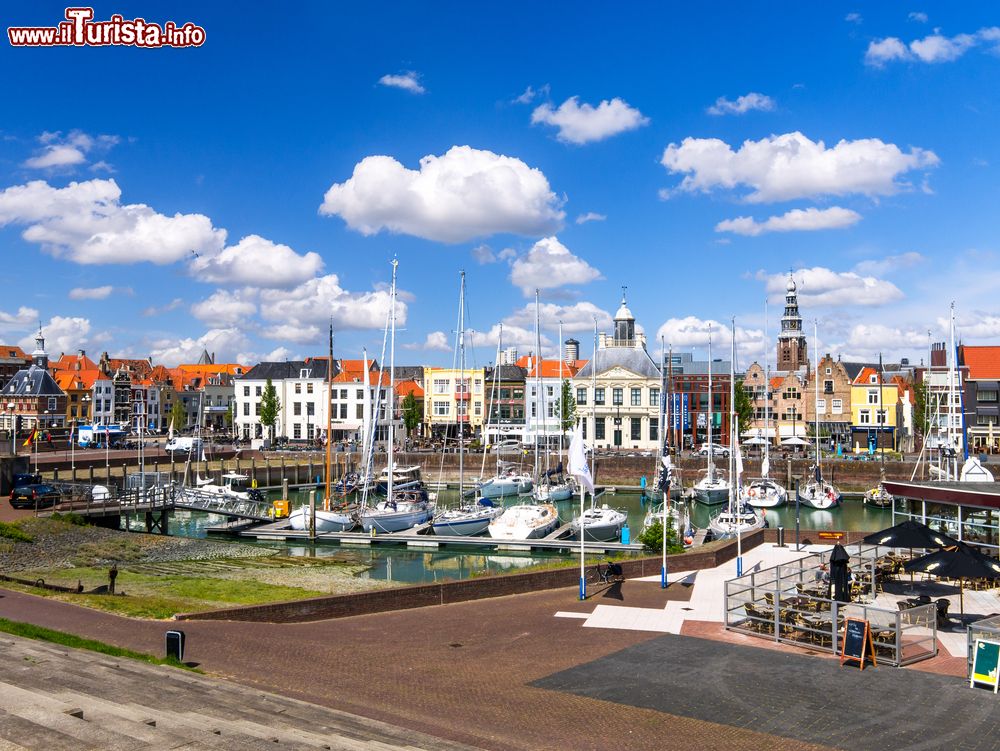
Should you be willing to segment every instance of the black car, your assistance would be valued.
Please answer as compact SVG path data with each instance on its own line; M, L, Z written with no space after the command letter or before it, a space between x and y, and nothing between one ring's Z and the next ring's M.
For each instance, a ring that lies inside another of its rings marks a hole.
M13 487L15 488L27 485L42 483L42 479L40 474L30 473L16 473L13 477Z
M10 503L13 508L41 508L54 506L61 498L61 494L58 489L50 485L42 483L37 483L16 487L12 491L10 497Z

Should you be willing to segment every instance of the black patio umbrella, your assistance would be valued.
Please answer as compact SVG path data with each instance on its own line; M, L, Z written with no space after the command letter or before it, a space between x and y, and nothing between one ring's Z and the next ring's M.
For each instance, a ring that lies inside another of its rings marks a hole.
M938 532L919 522L909 519L894 526L881 531L870 534L863 538L863 543L881 546L900 548L939 548L961 544L958 541L942 533Z
M830 578L833 589L833 599L842 602L850 602L850 589L848 565L850 556L844 547L838 543L832 549L830 557Z
M906 563L903 568L910 572L922 572L945 578L958 579L960 583L960 601L961 611L964 616L964 580L969 579L1000 579L1000 561L982 554L965 544L957 543Z

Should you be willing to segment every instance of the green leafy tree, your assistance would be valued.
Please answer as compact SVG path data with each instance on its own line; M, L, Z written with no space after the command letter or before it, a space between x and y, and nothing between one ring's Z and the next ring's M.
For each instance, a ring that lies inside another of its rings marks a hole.
M640 534L639 539L646 551L654 552L658 552L662 550L663 538L663 528L662 521L658 520L653 523ZM667 553L676 553L683 552L683 545L678 542L676 529L672 525L668 525L667 532Z
M274 430L277 419L280 412L281 406L276 390L270 378L268 378L264 387L261 398L259 420L261 425L269 430L271 439L275 439Z
M167 421L168 428L172 424L175 431L180 431L187 427L187 413L182 400L178 397L174 402L169 413Z
M928 404L928 396L926 383L922 381L915 381L912 385L915 403L913 411L913 415L916 431L921 436L927 436L930 426L930 417L927 410Z
M564 379L562 383L560 402L561 412L561 429L563 433L573 428L576 423L576 419L577 405L569 380Z
M403 422L409 439L411 433L419 427L422 422L423 416L423 401L416 398L413 393L409 393L404 398L401 404Z
M738 380L735 385L735 402L734 409L737 419L737 436L741 435L751 427L754 414L754 407L750 395L744 387L744 380Z

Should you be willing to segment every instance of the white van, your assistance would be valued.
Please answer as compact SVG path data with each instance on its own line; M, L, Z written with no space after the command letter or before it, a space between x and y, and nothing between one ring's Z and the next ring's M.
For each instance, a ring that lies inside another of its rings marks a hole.
M202 439L198 437L184 436L179 436L168 440L165 446L165 450L169 453L176 453L181 452L190 454L192 451L199 455L204 448Z

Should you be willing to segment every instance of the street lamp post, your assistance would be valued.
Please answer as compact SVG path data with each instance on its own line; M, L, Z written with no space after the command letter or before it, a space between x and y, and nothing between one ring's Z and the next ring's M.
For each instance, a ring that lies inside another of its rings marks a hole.
M16 446L16 428L17 418L15 410L16 405L13 401L7 404L10 416L11 451L12 455L16 455L17 451Z

